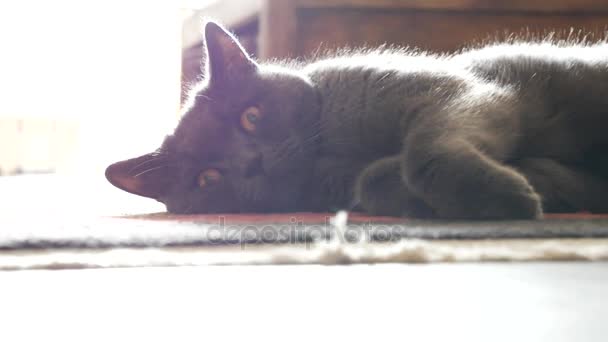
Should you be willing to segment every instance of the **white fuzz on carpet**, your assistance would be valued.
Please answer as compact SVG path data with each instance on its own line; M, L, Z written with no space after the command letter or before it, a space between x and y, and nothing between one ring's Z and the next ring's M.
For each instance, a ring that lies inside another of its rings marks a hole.
M41 250L24 250L0 254L0 269L41 269L158 266L227 265L231 264L246 265L281 264L315 264L394 263L470 262L505 261L546 261L587 260L591 261L608 260L608 239L516 239L482 240L401 240L397 242L370 242L362 240L354 243L344 242L337 238L324 242L306 244L280 245L258 245L150 248L80 249L47 251ZM343 234L346 227L348 216L346 212L340 212L329 222Z
M137 249L77 250L46 251L34 250L0 254L0 269L6 270L25 269L54 269L77 268L163 266L226 265L309 264L398 263L469 262L506 261L547 261L584 260L593 261L608 260L608 239L576 239L522 240L469 240L435 241L406 240L393 243L372 243L350 244L321 243L309 245L278 246L214 247L202 247L186 248L182 247Z

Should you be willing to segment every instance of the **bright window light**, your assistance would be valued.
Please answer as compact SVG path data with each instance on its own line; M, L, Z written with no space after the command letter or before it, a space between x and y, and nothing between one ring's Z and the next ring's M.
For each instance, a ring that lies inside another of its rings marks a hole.
M179 109L181 33L181 5L166 1L163 5L142 1L35 1L31 2L12 2L0 5L0 132L0 169L1 173L89 170L98 172L110 162L155 148L177 120Z

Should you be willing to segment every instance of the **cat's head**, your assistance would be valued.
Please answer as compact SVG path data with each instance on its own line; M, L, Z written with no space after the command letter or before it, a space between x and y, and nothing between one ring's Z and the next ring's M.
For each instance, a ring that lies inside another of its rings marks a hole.
M309 80L294 70L268 65L260 65L250 58L234 36L217 24L210 22L205 25L204 35L207 54L204 80L194 87L180 122L173 133L166 137L160 148L153 153L111 164L106 171L106 177L115 186L131 193L152 198L164 203L170 212L181 213L280 211L292 210L301 199L301 195L310 177L314 163L318 126L319 99Z

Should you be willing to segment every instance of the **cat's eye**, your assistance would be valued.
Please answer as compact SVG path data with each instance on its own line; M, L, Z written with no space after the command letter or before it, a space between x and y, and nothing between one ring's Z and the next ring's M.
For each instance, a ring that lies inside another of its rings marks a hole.
M243 129L248 132L252 132L256 130L256 126L261 118L261 113L258 107L252 106L243 111L242 115L241 113L240 123Z
M198 185L201 189L208 185L215 182L219 181L222 177L221 173L218 170L214 169L209 169L200 173L198 177Z

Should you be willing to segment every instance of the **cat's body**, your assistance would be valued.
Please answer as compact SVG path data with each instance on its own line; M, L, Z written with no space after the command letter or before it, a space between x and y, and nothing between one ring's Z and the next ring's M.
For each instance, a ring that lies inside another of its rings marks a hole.
M163 201L171 212L320 211L357 208L373 214L475 219L536 218L542 214L541 204L547 211L570 211L587 210L608 212L608 133L608 44L590 46L543 43L499 44L450 56L434 56L398 50L365 51L324 59L296 68L257 64L248 59L231 37L212 23L206 27L209 54L208 77L194 92L191 104L175 133L167 138L158 153L115 164L106 173L114 184L126 190ZM211 168L213 177L201 182L199 176ZM159 168L146 173L156 163Z
M333 177L352 180L352 174L359 175L365 166L381 158L400 155L409 130L425 131L434 140L455 136L466 141L494 160L512 166L535 179L548 172L547 167L556 173L554 181L565 190L555 189L553 183L541 192L550 211L608 210L608 185L597 178L602 170L593 167L587 162L607 154L608 138L608 44L588 46L519 43L496 45L445 57L429 56L398 51L374 52L326 60L307 66L304 70L321 91L322 104L321 122L330 122L321 141L320 156L328 160L347 165L343 178L333 172ZM332 206L345 207L353 197L348 191L355 188L351 182L346 182L343 190L334 193L348 194ZM464 203L478 187L472 187L457 193ZM385 203L372 211L390 214L396 210ZM455 176L462 172L468 177L484 176L457 169L449 171ZM572 172L591 174L585 180L576 178ZM600 188L576 184L582 182L597 184ZM551 195L550 190L561 192L561 196ZM319 174L317 183L323 183L324 176ZM430 146L422 145L423 151Z

